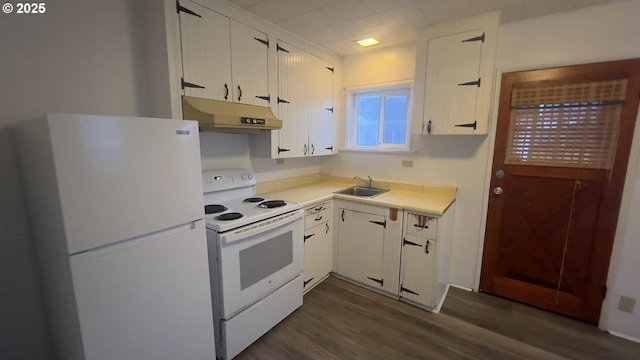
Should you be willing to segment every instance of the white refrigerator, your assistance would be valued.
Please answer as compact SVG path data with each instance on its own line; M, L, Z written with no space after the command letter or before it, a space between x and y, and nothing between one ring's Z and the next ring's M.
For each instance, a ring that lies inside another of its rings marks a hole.
M48 114L44 118L19 124L16 128L24 186L29 211L31 235L34 241L56 359L119 360L192 360L215 359L215 351L203 203L198 125L195 121L60 114Z

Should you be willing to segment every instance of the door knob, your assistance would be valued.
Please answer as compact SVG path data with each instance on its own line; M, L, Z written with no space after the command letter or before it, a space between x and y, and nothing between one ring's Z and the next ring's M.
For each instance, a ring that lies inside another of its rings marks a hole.
M498 186L493 189L493 193L496 195L501 195L504 191L502 187Z
M496 177L502 179L500 178L504 178L505 174L503 170L497 170L495 174Z

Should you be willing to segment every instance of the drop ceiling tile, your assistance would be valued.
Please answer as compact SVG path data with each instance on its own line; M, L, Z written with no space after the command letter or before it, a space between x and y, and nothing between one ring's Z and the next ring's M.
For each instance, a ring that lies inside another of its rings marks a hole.
M360 0L343 0L327 6L321 8L321 10L328 14L334 21L341 23L353 20L362 18L373 15L371 11L364 6Z
M283 20L314 10L310 3L305 0L264 0L250 7L247 9L262 18L272 22L277 23Z
M329 5L334 4L342 0L307 0L314 8L318 9Z
M312 32L305 34L305 38L312 42L318 43L329 42L334 42L343 39L343 34L337 26L329 26L322 29Z
M325 29L329 27L333 27L338 25L325 13L319 10L315 10L310 12L284 20L277 24L294 33L303 35Z
M247 8L251 6L255 5L261 1L262 0L229 0L233 3L243 8Z
M425 17L421 10L417 5L412 3L399 7L376 14L380 18L384 24L392 26L418 21L419 21Z
M376 15L371 15L366 17L355 20L348 22L342 23L339 27L340 30L346 38L353 38L356 40L360 40L359 36L364 35L372 30L383 25L382 21Z
M413 0L361 0L365 7L374 13L377 13L393 9L403 5L410 4L416 2Z
M435 0L422 0L417 2L418 5L425 17L425 23L432 24L436 24L445 22L470 16L473 14L469 3L476 0L449 0L445 1Z

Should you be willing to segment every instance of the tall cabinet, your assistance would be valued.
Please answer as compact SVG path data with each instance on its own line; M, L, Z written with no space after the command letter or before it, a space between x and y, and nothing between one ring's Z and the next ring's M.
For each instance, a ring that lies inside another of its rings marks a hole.
M283 122L283 128L278 131L276 152L273 157L284 158L328 155L338 151L334 143L334 112L332 92L334 68L330 63L311 54L291 44L278 40L277 48L278 116Z
M191 1L181 0L179 7L183 75L180 83L185 95L189 96L264 106L269 106L270 102L268 79L268 53L269 41L266 34Z

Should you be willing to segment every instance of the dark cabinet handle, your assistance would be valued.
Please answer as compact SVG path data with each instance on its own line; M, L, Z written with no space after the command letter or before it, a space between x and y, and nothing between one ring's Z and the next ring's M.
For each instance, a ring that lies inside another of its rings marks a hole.
M341 215L341 219L344 223L345 220L344 215L345 215L345 211L343 209Z
M323 206L320 206L315 208L314 207L313 211L319 211L323 209Z
M431 134L432 130L432 121L430 120L428 121L427 130L428 134Z
M425 249L425 253L428 254L430 253L430 241L427 241L426 244Z
M225 82L224 86L225 92L224 99L227 100L228 100L229 90L229 88L227 84Z
M238 97L238 101L241 101L242 95L242 90L240 86L238 86L239 95Z
M430 227L427 225L422 226L418 224L414 224L413 226L417 228L429 229L428 228Z
M306 144L304 144L303 151L304 155L307 155L307 152L308 148Z
M315 222L320 221L321 221L323 217L321 216L319 217L314 219L314 221L317 221Z
M311 148L311 155L314 155L314 150L315 152L314 147L314 146L312 143Z
M330 229L328 223L329 222L325 223L326 227L325 234L329 234L328 233Z
M315 234L304 235L303 240L303 242L307 242L305 241L310 238L316 234L314 233Z
M282 148L281 149L278 145L278 154L280 154L282 152L286 152L290 151L290 149Z
M333 151L333 146L329 146L331 147L326 147L325 150Z

